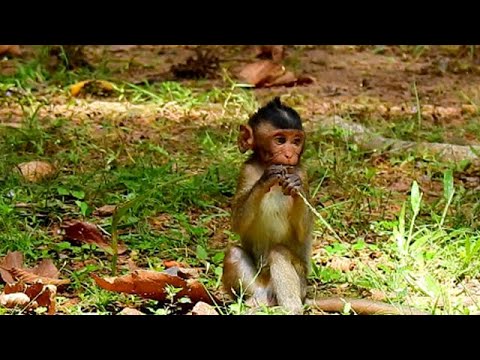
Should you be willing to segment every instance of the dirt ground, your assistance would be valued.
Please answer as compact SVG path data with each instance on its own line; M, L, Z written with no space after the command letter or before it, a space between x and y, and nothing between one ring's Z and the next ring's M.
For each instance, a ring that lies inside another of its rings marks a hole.
M422 54L416 56L401 47L386 47L380 50L365 46L286 46L284 65L295 72L307 74L315 79L315 84L296 88L300 94L311 94L323 101L331 99L348 102L360 102L364 99L376 100L393 105L412 102L412 84L416 81L418 92L425 104L449 106L457 106L468 102L462 94L469 94L477 92L480 79L480 69L476 60L465 54L466 50L457 46L448 47L432 46ZM172 64L184 62L193 52L194 46L132 46L89 47L88 51L93 58L101 56L110 58L117 63L117 76L125 80L136 81L168 71ZM229 69L254 59L255 46L208 46L218 57L224 66ZM119 64L132 63L127 71ZM268 92L260 89L259 94ZM106 57L104 51L110 53Z
M415 82L421 104L424 109L441 107L435 116L436 120L455 121L461 120L462 114L472 112L468 105L479 98L480 70L475 53L471 53L468 47L456 46L431 46L416 52L410 47L393 46L387 47L358 46L286 46L283 63L287 69L297 74L303 74L314 78L314 83L306 86L286 87L277 87L254 90L259 99L269 98L273 94L293 94L302 97L301 103L307 116L313 116L334 110L341 111L341 105L350 105L350 109L366 110L382 114L389 113L411 112L416 100L413 88ZM114 73L118 78L134 82L167 72L172 65L184 62L193 52L195 46L114 46L110 47L90 47L88 51L93 59L100 57L113 59L112 68L118 68ZM219 58L222 66L233 72L239 67L255 60L255 46L209 46L208 48ZM221 83L221 79L217 77L206 83L207 87ZM126 63L130 64L127 71L125 67ZM457 113L452 109L461 109Z
M292 87L278 87L254 90L260 99L269 97L274 93L289 93L302 96L304 109L311 115L324 112L328 104L349 104L383 106L388 108L403 107L411 107L415 100L413 86L415 82L422 106L461 108L472 103L479 96L480 68L475 48L466 46L336 46L314 45L312 46L285 46L285 56L282 63L296 74L304 74L314 78L315 82L311 85ZM234 70L243 64L254 61L257 47L252 45L238 46L201 46L123 45L121 46L86 46L84 51L91 63L97 66L101 64L109 68L114 78L136 83L167 73L172 65L181 63L194 54L195 48L209 49L218 58L222 67L229 70ZM0 61L0 74L6 74L13 71L12 60ZM222 84L221 73L204 83L206 87ZM22 57L27 58L33 56L34 47L24 46ZM385 111L381 106L379 112Z

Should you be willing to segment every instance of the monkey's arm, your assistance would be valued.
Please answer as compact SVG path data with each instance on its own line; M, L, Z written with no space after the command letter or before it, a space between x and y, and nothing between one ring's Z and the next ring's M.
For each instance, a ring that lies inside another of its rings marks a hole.
M298 167L293 169L290 173L286 175L282 181L282 186L284 194L292 196L293 202L291 210L291 217L296 233L298 241L303 244L303 252L298 254L304 260L305 264L309 264L310 260L310 248L313 220L313 215L306 205L303 200L297 193L301 193L304 197L307 197L309 192L307 174L302 168Z
M277 166L272 166L264 171L262 168L249 164L245 164L240 175L237 187L237 191L232 204L232 227L234 231L241 235L246 233L253 220L258 213L258 207L266 192L268 192L273 185L278 184L282 175L283 167Z

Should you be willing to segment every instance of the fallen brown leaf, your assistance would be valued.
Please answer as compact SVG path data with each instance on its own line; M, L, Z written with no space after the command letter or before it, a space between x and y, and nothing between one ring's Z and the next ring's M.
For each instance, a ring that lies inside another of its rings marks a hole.
M30 299L26 294L22 293L16 293L6 294L2 293L1 295L0 293L0 305L1 305L8 308L21 307L26 307L30 304Z
M35 284L28 287L25 293L33 300L37 302L39 306L47 307L47 314L54 315L56 311L56 301L55 297L57 292L57 289L55 285L45 285L39 286L42 284Z
M333 257L327 266L335 270L346 272L350 271L354 268L355 264L354 263L351 259L342 257Z
M17 167L23 177L28 181L33 182L37 182L51 176L55 173L55 168L50 163L42 161L30 161L32 162L27 162L17 165Z
M38 264L33 268L32 272L40 276L54 279L58 279L58 278L60 274L59 270L58 270L51 259L42 259L39 264Z
M199 274L200 273L196 270L197 269L174 266L173 267L167 268L164 272L170 275L178 276L183 279L196 278L198 278Z
M9 284L5 285L4 292L6 294L15 294L22 293L26 295L34 305L33 308L35 308L38 306L42 306L47 308L47 313L51 315L55 313L56 309L56 302L55 298L57 291L56 286L52 285L46 285L39 283L34 284L30 285L23 283L17 283L13 284Z
M183 268L181 267L186 267L186 265L182 263L172 260L163 260L162 262L165 267L165 268L178 267Z
M268 87L286 85L294 84L297 80L297 78L294 74L294 73L290 71L286 71L285 73L269 82L265 83L263 87Z
M372 300L377 301L384 301L386 298L386 296L384 292L380 290L376 289L370 289L371 296Z
M219 315L215 308L205 302L199 301L194 307L191 312L192 315Z
M388 187L389 190L399 192L407 192L409 189L410 191L412 181L411 179L407 179L401 178L397 180Z
M128 270L132 271L140 269L140 267L136 264L134 260L130 258L129 257L126 261L126 262L128 269ZM121 260L121 258L118 259Z
M282 76L286 71L284 66L276 63L270 60L262 60L252 63L248 64L241 68L237 75L240 80L257 87L262 87L264 84L273 82L276 79Z
M170 225L172 220L170 215L168 214L163 213L149 219L150 224L154 229L163 230L167 229Z
M5 290L3 290L5 294L9 294L13 293L24 292L27 286L26 284L20 282L16 282L14 283L9 283L5 284L4 289Z
M172 275L165 273L147 270L137 270L129 274L123 276L102 278L95 274L91 274L98 286L110 291L121 292L131 294L136 294L142 297L162 301L166 300L167 293L165 289L167 285L183 289L177 293L174 298L176 300L186 296L194 303L201 301L212 304L212 300L205 289L202 284L195 280L185 280L178 276Z
M96 225L86 222L79 221L68 224L64 226L65 234L65 238L70 241L76 243L81 243L94 244L103 249L110 251L112 251L111 245L106 241L103 235L100 231ZM118 244L118 254L122 254L127 250L126 246L122 244Z
M47 314L51 315L55 314L56 308L56 302L55 298L57 291L56 286L52 285L46 285L37 283L30 285L26 285L24 292L31 300L36 302L40 306L47 308Z
M27 284L31 284L40 283L46 285L65 285L71 282L67 279L56 279L42 276L32 273L32 270L30 270L19 268L13 267L8 269L4 268L6 270L12 275L15 280L23 282Z
M101 207L96 209L93 214L93 215L98 216L112 216L116 208L116 205L105 205Z
M45 285L64 285L69 283L70 281L66 279L60 280L59 278L59 272L51 259L43 259L32 269L23 268L23 255L20 251L10 252L10 250L0 263L0 271L2 279L8 284L13 284L19 281L29 284L40 282ZM15 292L19 292L18 288Z
M21 252L17 251L12 252L8 251L6 255L0 264L0 273L1 277L5 283L10 284L16 282L8 270L6 270L14 267L21 268L23 265L23 255Z
M18 56L21 55L21 49L19 45L0 45L0 55L9 54L14 56Z
M248 64L243 67L238 71L237 76L240 80L257 87L289 86L308 84L314 82L314 78L309 76L297 76L292 72L286 70L284 66L268 59Z
M56 294L56 290L55 293L52 285L47 285L46 288L45 294L47 294L49 298L50 303L47 307L47 314L52 315L54 315L56 311L56 300L55 298Z

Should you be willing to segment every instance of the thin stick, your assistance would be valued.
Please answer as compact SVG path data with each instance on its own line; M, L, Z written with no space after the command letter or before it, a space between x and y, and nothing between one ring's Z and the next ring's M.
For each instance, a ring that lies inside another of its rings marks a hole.
M307 206L313 213L334 236L337 240L341 242L341 239L333 229L326 221L309 202L303 195L302 193L298 192L297 193Z

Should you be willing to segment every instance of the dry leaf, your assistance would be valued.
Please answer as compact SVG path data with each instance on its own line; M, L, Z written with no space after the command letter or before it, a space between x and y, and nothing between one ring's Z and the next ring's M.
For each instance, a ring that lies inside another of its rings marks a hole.
M78 96L82 90L94 94L103 95L112 92L114 88L113 84L107 81L101 80L85 80L87 81L82 81L75 84L71 86L70 91L72 96Z
M270 83L266 83L263 87L286 86L294 86L299 85L310 84L314 82L316 80L312 77L308 76L302 76L298 77L293 74L292 72L288 71L286 73L281 76Z
M55 173L55 168L50 163L41 161L32 161L30 162L22 163L17 166L21 174L27 181L36 182L48 177Z
M135 262L133 259L129 258L126 261L127 266L130 271L132 271L136 270L140 268Z
M56 279L37 275L31 272L33 270L29 270L20 268L13 267L8 269L4 267L4 270L7 270L17 281L21 281L27 284L31 284L40 283L46 285L65 285L71 282L67 279Z
M268 87L286 85L294 84L297 80L297 78L292 71L288 71L279 77L278 77L271 82L265 84L264 87Z
M388 187L389 190L399 192L406 192L410 190L412 181L411 179L404 179L400 178Z
M138 310L133 308L125 308L116 315L145 315L145 314Z
M292 71L286 71L285 67L279 64L269 60L265 60L245 65L237 74L238 78L242 81L258 87L289 86L308 84L314 82L314 78L307 76L296 76Z
M59 270L58 270L51 259L42 259L39 264L33 268L32 272L40 276L53 279L58 279L58 278L60 274Z
M4 289L4 293L7 294L22 292L25 292L25 290L27 287L27 285L23 283L19 282L15 282L17 283L9 283L5 284Z
M173 267L167 268L164 272L170 275L178 276L183 279L196 278L198 278L199 274L199 272L195 269L182 267L174 266Z
M14 56L18 56L21 55L21 50L19 45L0 45L0 55L9 54Z
M46 285L38 283L30 285L23 283L18 283L14 284L7 284L4 289L5 294L24 293L31 301L35 305L34 308L38 306L42 306L47 308L47 314L54 314L56 310L56 303L55 298L57 291L56 286L52 285ZM32 309L32 306L28 307Z
M370 289L371 296L372 300L377 301L384 301L386 298L386 296L384 292L380 290L376 289Z
M5 295L11 295L16 294L15 296L4 300L9 304L15 304L15 300L24 301L27 297L30 299L28 303L28 309L36 308L38 305L47 307L47 314L55 314L56 310L56 303L55 298L57 291L57 286L68 284L70 281L66 279L62 280L58 279L59 272L51 259L43 259L34 269L23 269L23 254L17 251L15 252L8 252L0 265L0 270L3 278L7 283L4 288ZM24 296L18 294L23 292Z
M34 269L27 269L23 268L23 253L16 251L14 252L8 252L0 264L0 272L3 280L8 284L12 284L18 281L22 281L26 283L33 283L40 282L44 284L61 285L68 284L70 280L58 280L59 272L51 259L43 259Z
M333 257L327 266L335 270L346 272L350 271L354 268L355 264L354 263L351 259L342 257Z
M162 230L166 230L170 225L172 220L170 215L168 214L163 213L149 219L149 222L154 229Z
M90 223L78 221L70 224L68 224L64 227L65 233L65 238L75 243L81 243L94 244L103 249L110 251L112 251L111 245L106 241L103 235L100 231L96 225ZM118 244L118 254L122 254L127 250L126 246L122 244Z
M40 306L47 307L47 314L51 315L55 314L56 310L56 302L55 298L57 291L56 285L49 285L35 284L28 287L25 292L28 296Z
M1 305L8 308L21 307L26 307L30 304L30 299L26 294L22 293L12 293L10 294L0 294L0 305Z
M186 267L186 265L182 263L172 260L163 260L162 262L165 267L166 268L177 267L182 268Z
M215 308L208 304L204 302L200 301L194 307L191 311L192 315L218 315L218 313L215 309Z
M23 254L18 251L11 252L9 250L7 254L4 258L0 264L0 273L2 278L5 283L10 284L16 282L12 276L9 271L4 269L9 269L13 267L21 268L23 265Z
M270 83L285 73L285 68L283 65L275 63L269 60L260 61L248 64L241 68L237 75L240 80L257 87L261 87L266 83Z
M116 208L116 205L105 205L101 207L96 209L93 214L93 215L98 216L112 216Z
M121 292L131 294L136 294L142 297L162 301L166 300L167 293L165 289L167 285L183 289L175 295L175 300L187 296L194 303L201 301L212 303L212 300L205 289L202 284L194 280L186 280L174 275L148 270L137 270L129 274L123 276L115 277L102 278L95 274L91 274L98 286L110 291Z

